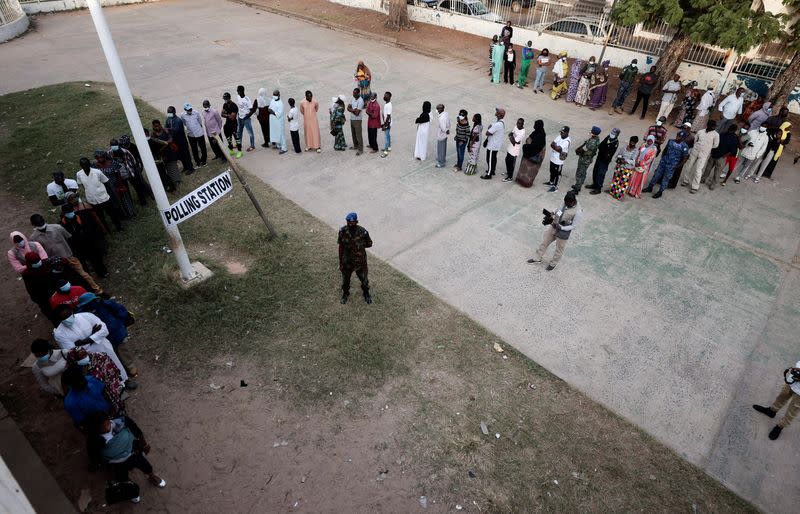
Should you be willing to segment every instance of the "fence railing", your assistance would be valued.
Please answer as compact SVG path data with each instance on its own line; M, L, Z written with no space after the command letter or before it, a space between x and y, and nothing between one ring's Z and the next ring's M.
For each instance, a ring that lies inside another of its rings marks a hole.
M0 25L6 25L16 21L25 15L17 0L0 0Z

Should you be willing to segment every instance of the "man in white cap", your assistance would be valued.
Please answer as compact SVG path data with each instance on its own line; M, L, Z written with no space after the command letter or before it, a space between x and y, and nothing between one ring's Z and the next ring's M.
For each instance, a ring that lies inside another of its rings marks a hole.
M773 419L785 404L789 403L786 413L776 426L772 428L768 436L770 440L776 440L780 435L783 429L789 426L794 418L800 411L800 360L795 365L795 366L784 371L784 384L780 392L771 406L767 407L755 404L752 408L764 414Z
M184 112L181 116L186 132L194 159L198 167L202 167L206 165L207 161L207 150L204 137L204 131L200 114L194 111L192 105L188 102L183 105Z

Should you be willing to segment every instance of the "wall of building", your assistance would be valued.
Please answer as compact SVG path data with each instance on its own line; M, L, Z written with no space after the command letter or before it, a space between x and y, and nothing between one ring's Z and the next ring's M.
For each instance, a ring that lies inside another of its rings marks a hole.
M63 11L86 8L86 0L31 0L25 1L21 2L23 10L28 14L46 13ZM157 1L159 0L100 0L101 6L112 6L148 2Z
M0 0L0 43L10 40L24 33L29 28L29 21L27 16L20 8L18 0Z

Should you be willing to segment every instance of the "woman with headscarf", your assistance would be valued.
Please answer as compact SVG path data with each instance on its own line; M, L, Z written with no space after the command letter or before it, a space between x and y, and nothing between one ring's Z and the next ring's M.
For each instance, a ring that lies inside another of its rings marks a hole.
M586 105L589 97L591 86L595 84L596 80L595 75L597 68L594 55L592 56L587 63L583 65L578 83L578 85L575 96L575 104L579 106Z
M131 195L127 183L128 176L125 175L125 169L120 160L114 158L107 152L103 150L96 150L94 155L95 159L94 167L99 170L109 179L106 186L110 191L111 195L111 199L117 206L123 215L129 218L135 217L136 213L132 196Z
M696 111L697 101L700 91L690 87L686 92L681 104L681 107L675 119L674 126L681 129L685 123L695 124L694 122Z
M119 370L110 357L104 353L98 352L91 353L80 346L65 350L67 365L79 367L84 376L88 375L94 377L105 385L104 394L111 406L111 418L125 414L125 406L121 397L124 387L124 383Z
M492 49L492 83L500 83L500 76L503 69L503 62L506 51L506 47L500 42L494 42Z
M553 100L557 100L567 92L568 88L568 84L566 78L569 72L569 69L566 52L561 52L558 59L553 66L553 86L550 95Z
M359 61L357 65L354 77L357 84L360 90L360 95L365 103L369 100L371 93L371 81L372 77L370 69L365 65L363 61Z
M540 167L543 160L545 148L547 145L543 121L539 119L534 122L534 127L533 131L528 137L522 147L522 157L516 179L517 183L524 187L531 187L538 173Z
M477 162L478 162L481 145L482 129L482 119L480 113L475 113L472 118L473 127L472 128L467 148L469 157L468 162L464 170L465 175L474 175L477 170Z
M331 133L334 137L334 150L341 151L345 151L347 147L343 129L345 122L345 104L341 94L339 98L335 98L330 110L330 115Z
M769 140L766 152L758 173L753 178L754 182L758 183L761 177L771 178L772 173L777 163L783 152L785 146L790 142L791 136L790 127L791 129L791 123L787 121L780 125L780 127L775 129L768 129L769 135Z
M264 142L261 146L266 148L270 146L270 135L269 112L268 112L270 100L266 94L266 89L262 87L258 90L258 94L253 104L253 108L257 109L256 117L261 128L262 134L264 138Z
M417 126L417 131L414 156L417 160L425 160L427 155L428 143L428 137L430 125L430 121L431 103L428 101L424 101L422 107L422 113L416 118L415 123Z
M610 64L610 60L606 60L601 63L600 68L595 75L595 84L590 85L589 92L590 96L588 102L589 106L592 110L596 110L604 105L607 98L608 82L608 69Z
M753 111L749 116L745 118L749 126L750 130L756 130L765 123L772 113L771 102L764 102L760 109Z
M640 148L637 155L635 167L632 174L628 190L628 194L633 197L640 198L642 188L643 184L647 183L650 168L656 156L657 150L655 143L655 136L648 135L645 143Z
M618 200L624 199L625 194L630 184L630 177L634 169L639 151L636 147L639 140L637 136L632 136L629 140L628 145L620 151L616 158L616 165L612 180L610 189L608 191L611 196Z
M566 102L574 102L576 97L579 85L582 75L582 71L586 62L580 59L576 59L571 66L568 82L568 88L566 98L565 97Z
M760 95L757 98L747 103L744 107L743 111L741 115L741 119L748 120L752 114L757 112L761 110L765 103L766 98Z

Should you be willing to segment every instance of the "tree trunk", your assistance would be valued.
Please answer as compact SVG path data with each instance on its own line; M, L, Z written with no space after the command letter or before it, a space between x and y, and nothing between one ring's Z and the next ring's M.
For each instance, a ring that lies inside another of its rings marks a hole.
M409 19L406 0L384 0L384 5L388 4L388 17L384 25L390 30L399 31L403 29L411 28L411 23Z
M657 63L656 74L658 78L658 84L663 85L673 77L682 61L691 47L692 43L688 36L682 32L678 31L662 52Z
M795 53L789 65L774 81L769 90L769 99L772 103L773 112L777 112L780 108L787 105L789 100L790 96L800 80L800 53Z

